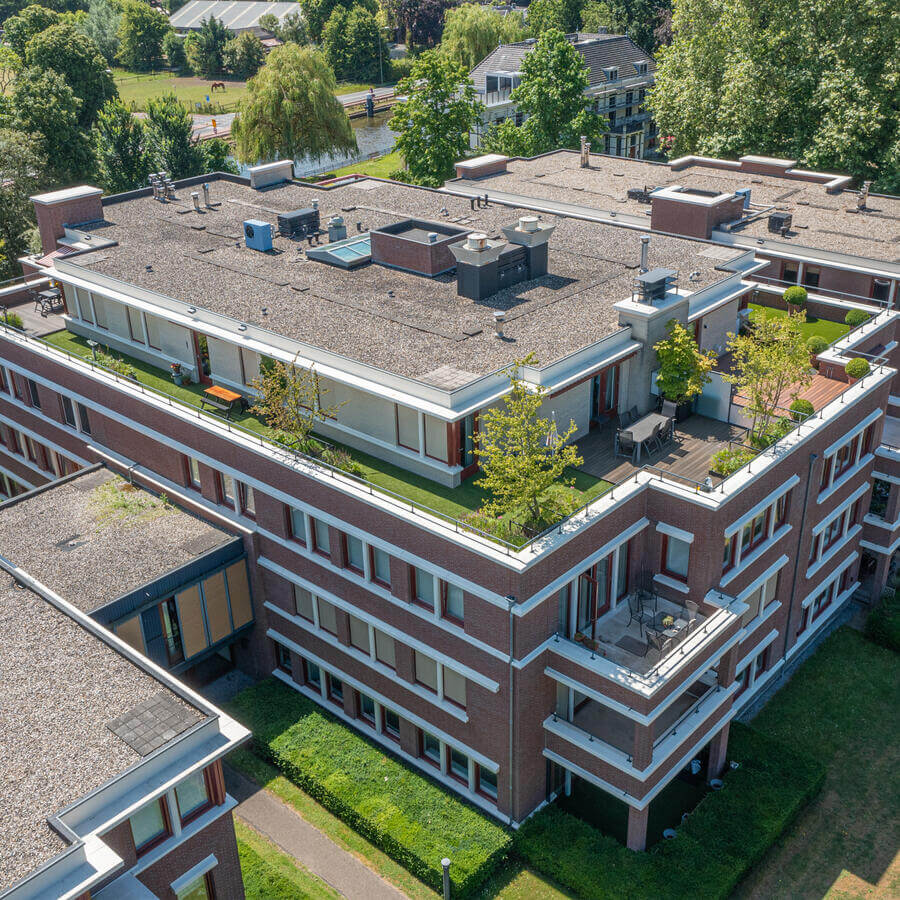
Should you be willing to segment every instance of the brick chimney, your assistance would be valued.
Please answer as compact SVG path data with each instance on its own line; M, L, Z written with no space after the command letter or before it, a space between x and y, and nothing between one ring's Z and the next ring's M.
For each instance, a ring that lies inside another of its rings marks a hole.
M30 197L34 205L41 241L42 251L45 255L57 248L57 240L65 234L64 227L103 219L102 189L84 185L37 195Z
M714 228L724 223L739 220L743 216L744 196L733 193L719 193L688 188L678 185L673 185L650 192L652 230L696 238L709 239Z

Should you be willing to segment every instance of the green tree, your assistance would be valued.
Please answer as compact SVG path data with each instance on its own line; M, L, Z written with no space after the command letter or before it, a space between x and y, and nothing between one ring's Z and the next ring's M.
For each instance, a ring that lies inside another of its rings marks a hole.
M730 335L727 349L732 355L732 373L723 376L724 380L734 385L737 391L749 401L746 411L752 418L751 435L763 441L770 433L774 419L779 418L781 408L797 398L802 389L811 382L813 371L810 366L809 352L803 340L801 327L805 320L805 311L794 315L775 318L760 316L751 318L747 335Z
M146 149L151 171L167 171L174 180L203 173L203 156L196 142L192 138L192 119L174 94L167 94L158 98L151 98L147 104L147 116L144 127Z
M92 40L71 24L59 24L50 27L31 39L26 46L26 63L29 67L55 71L62 75L73 92L82 102L79 114L79 125L84 128L90 128L100 107L110 99L117 96L117 90L105 60Z
M265 54L261 40L253 32L245 31L228 41L223 51L223 61L225 68L241 79L246 79L254 76L264 62Z
M195 39L186 49L190 65L194 72L202 77L208 78L220 74L224 69L223 55L226 44L232 39L233 33L227 28L221 20L212 16L202 21L200 30L195 33Z
M887 189L897 181L896 149L900 134L900 118L896 113L900 67L900 15L893 0L811 0L799 5L770 0L679 0L673 14L673 42L659 51L655 87L648 97L661 133L672 138L672 155L691 153L731 157L752 153L797 159L803 165L850 172L861 179L874 179L877 189Z
M159 63L162 55L162 43L166 35L171 29L165 15L139 0L121 0L121 16L118 32L120 45L117 57L125 68L139 70L146 70Z
M189 67L184 47L184 40L173 31L169 31L165 36L163 40L161 49L165 56L170 67L179 72L189 72Z
M389 49L373 15L359 5L349 9L337 6L325 26L322 43L324 54L338 81L356 81L363 82L383 80L382 73L390 61Z
M405 160L411 177L419 183L437 186L452 174L454 163L469 154L469 133L481 115L484 106L477 101L466 67L438 50L422 53L414 63L409 77L399 83L397 93L407 98L395 105L389 125L398 134L396 146Z
M441 50L469 70L473 68L500 44L523 40L527 31L521 18L511 13L505 16L490 7L468 2L460 6L448 9L445 14L444 28L441 43Z
M525 56L521 65L521 83L511 92L511 98L527 118L521 127L516 127L510 119L487 133L485 140L485 148L513 155L532 156L558 148L578 148L582 134L595 143L606 130L606 121L590 109L591 102L584 92L588 85L588 73L583 57L565 38L560 31L552 29L541 35L532 51Z
M580 0L533 0L528 9L528 23L534 35L539 36L550 30L558 30L564 33L570 33L578 31L581 27L581 8L583 4Z
M149 161L144 146L144 130L140 121L133 116L119 99L107 102L99 111L93 130L94 143L100 182L106 192L111 194L131 190L145 185L150 171Z
M445 10L447 5L446 0L399 0L396 12L398 24L405 30L407 42L416 49L431 49L441 41Z
M701 393L704 385L711 380L709 374L717 358L713 352L702 353L691 331L673 318L668 324L668 337L653 346L659 361L659 370L656 380L660 393L665 399L678 403L682 403Z
M238 112L232 124L232 134L236 142L236 154L240 160L253 162L278 158L289 159L307 156L316 159L333 152L357 150L356 140L345 110L335 96L336 82L333 72L320 52L290 43L277 48L270 53L265 66L248 82L248 93L239 101Z
M81 30L94 41L99 51L109 65L114 65L119 46L118 29L121 15L109 0L91 0L87 16L80 26Z
M588 33L599 33L604 29L612 33L618 31L620 27L610 4L601 0L590 0L582 10L582 30Z
M300 5L306 21L309 35L314 42L321 42L325 25L337 6L342 6L349 9L356 5L360 5L367 10L374 16L378 11L376 0L300 0Z
M18 274L16 259L28 251L27 233L34 224L34 209L29 198L44 186L46 163L40 138L21 132L2 128L0 132L0 239L3 243L3 253L0 257L0 278L6 279Z
M565 469L583 464L575 445L567 442L578 429L572 420L563 432L557 432L555 421L539 416L547 392L545 388L526 384L519 376L522 365L537 365L533 355L515 362L508 372L511 390L503 399L502 405L483 411L479 419L479 431L475 436L475 452L483 472L476 484L489 492L490 498L484 505L484 512L500 515L524 513L526 526L534 528L547 524L560 511L554 493L572 483L563 479Z
M48 8L61 13L78 11L87 9L87 0L44 0L42 5ZM10 18L18 14L29 5L29 0L0 0L0 23L4 23Z
M24 67L22 59L11 47L4 45L0 45L0 95L6 95L12 84L15 79Z
M7 20L4 26L3 37L4 43L10 47L24 62L26 45L31 38L53 25L59 24L62 19L61 14L42 5L33 4L26 7L16 15Z
M215 172L225 172L233 174L239 174L239 170L231 156L231 148L227 142L218 138L203 140L198 146L201 157L201 169L202 173Z
M259 27L266 31L283 42L292 42L302 45L309 44L309 36L306 21L300 12L290 12L279 21L278 17L270 13L265 14L259 18Z
M46 182L64 185L91 178L94 170L94 158L88 132L79 125L81 102L66 83L62 75L52 70L43 71L27 67L15 81L8 106L8 113L4 118L13 129L34 136L36 148L41 157L47 160Z

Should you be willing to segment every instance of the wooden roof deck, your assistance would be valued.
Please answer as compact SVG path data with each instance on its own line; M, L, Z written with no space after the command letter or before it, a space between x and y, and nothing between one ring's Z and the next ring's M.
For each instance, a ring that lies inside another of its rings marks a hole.
M628 458L614 456L615 426L610 422L576 442L585 461L581 469L594 476L618 483L642 467L649 465L695 482L704 482L709 474L709 466L712 455L727 446L729 440L741 441L746 434L746 429L696 414L677 424L675 442L664 446L662 452L643 453L639 466L634 466ZM718 484L722 479L712 475L714 483Z
M839 396L848 387L848 383L821 375L816 373L809 385L798 393L797 399L804 399L811 402L816 413ZM779 397L779 404L784 410L788 409L793 401L792 395L796 387L792 386ZM735 395L732 402L737 406L748 406L750 401L741 395ZM786 412L780 414L786 415Z

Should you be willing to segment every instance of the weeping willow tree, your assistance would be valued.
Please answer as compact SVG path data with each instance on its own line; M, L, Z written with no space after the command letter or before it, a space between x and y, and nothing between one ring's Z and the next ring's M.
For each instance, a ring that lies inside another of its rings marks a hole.
M335 96L336 84L334 73L321 53L310 48L288 43L270 52L264 67L248 82L248 93L241 99L232 127L232 135L236 142L236 154L241 161L253 163L258 161L309 157L319 159L329 154L357 150L357 143L347 115L340 102Z

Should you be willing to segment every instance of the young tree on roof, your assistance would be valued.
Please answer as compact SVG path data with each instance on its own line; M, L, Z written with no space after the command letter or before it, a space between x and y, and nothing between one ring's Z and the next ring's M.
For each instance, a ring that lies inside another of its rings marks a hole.
M345 110L335 95L336 83L333 72L321 52L289 43L272 50L261 70L248 83L248 92L239 102L237 114L232 125L232 135L236 141L236 154L242 161L255 163L261 160L302 158L306 156L317 159L334 152L357 150L356 139Z

